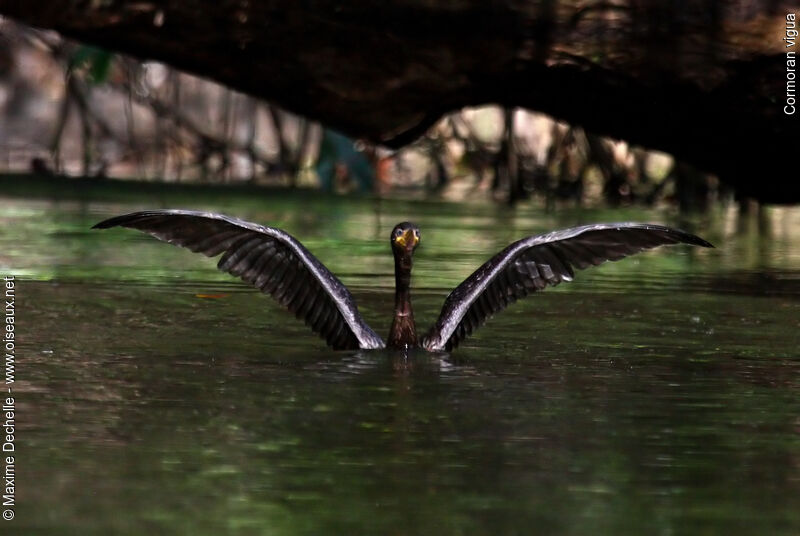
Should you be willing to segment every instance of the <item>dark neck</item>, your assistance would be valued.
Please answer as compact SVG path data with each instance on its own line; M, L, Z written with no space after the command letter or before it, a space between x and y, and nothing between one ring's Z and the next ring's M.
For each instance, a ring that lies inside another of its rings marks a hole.
M395 279L396 291L394 316L390 330L387 347L394 348L405 348L417 346L417 338L410 293L410 285L412 262L410 253L404 252L395 252Z

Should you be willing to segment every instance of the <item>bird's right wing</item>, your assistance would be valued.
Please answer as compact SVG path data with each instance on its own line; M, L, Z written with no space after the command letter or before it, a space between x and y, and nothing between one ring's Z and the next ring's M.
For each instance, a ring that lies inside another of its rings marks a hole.
M582 269L608 261L618 260L630 255L665 244L684 243L706 247L714 247L703 239L685 232L658 225L635 223L608 223L582 226L525 238L510 245L484 264L456 288L446 299L440 316L421 344L430 351L448 351L455 347L490 317L515 301L549 285L554 286L563 281L571 281L574 275L574 268Z
M94 228L126 227L140 230L166 242L212 257L223 254L218 264L218 268L240 278L263 292L272 296L324 338L333 349L365 349L384 348L384 342L363 320L349 291L332 273L297 240L283 230L263 226L218 214L179 210L154 210L133 213L112 218L96 224Z

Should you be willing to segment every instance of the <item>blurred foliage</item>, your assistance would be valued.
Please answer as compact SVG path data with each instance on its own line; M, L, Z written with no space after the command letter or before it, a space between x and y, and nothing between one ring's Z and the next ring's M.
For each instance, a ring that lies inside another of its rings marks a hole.
M453 200L490 199L511 205L531 199L546 205L646 204L677 203L683 209L704 209L711 200L734 196L714 179L664 155L598 136L536 113L493 106L465 109L445 117L417 141L401 151L391 151L348 137L268 104L156 63L142 62L90 46L80 45L3 20L1 29L10 36L10 69L0 84L9 97L0 101L0 139L0 165L7 171L29 170L41 175L136 178L151 181L257 185L321 189L325 191L432 196Z
M114 54L108 51L94 47L85 45L80 45L72 53L68 61L67 76L76 75L75 71L82 70L86 72L85 79L92 84L100 85L108 81L114 59Z
M333 191L337 189L337 185L353 181L357 186L358 192L371 192L375 181L375 170L362 151L358 151L352 139L330 129L323 129L323 133L316 165L316 171L319 178L321 188L326 191Z

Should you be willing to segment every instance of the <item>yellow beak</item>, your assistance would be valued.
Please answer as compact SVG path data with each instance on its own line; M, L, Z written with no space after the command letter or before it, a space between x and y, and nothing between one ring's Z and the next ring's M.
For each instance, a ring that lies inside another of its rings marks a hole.
M416 246L419 240L412 229L410 229L405 231L402 235L396 238L396 243L400 244L401 246L406 247L409 242L412 246Z

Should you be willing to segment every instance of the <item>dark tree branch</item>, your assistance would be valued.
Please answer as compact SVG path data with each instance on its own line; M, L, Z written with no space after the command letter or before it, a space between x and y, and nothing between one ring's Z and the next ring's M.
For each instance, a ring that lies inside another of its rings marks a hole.
M800 183L792 155L800 143L799 112L792 117L782 112L786 96L785 15L797 6L783 0L703 0L683 3L670 0L597 2L557 0L393 0L369 2L263 0L257 1L165 0L90 2L79 0L0 0L0 12L35 26L54 29L70 37L141 57L155 59L213 79L359 137L397 147L415 140L444 113L460 107L491 102L540 111L595 132L667 152L734 185L740 193L775 202L800 201Z

